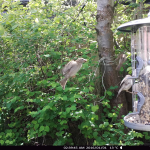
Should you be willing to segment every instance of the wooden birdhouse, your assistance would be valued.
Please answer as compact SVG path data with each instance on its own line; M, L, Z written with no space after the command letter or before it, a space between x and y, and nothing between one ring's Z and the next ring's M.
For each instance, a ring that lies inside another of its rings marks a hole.
M148 18L140 19L132 21L131 21L120 26L118 28L119 31L127 32L131 32L131 56L132 72L132 76L130 79L134 80L133 81L132 92L132 103L133 113L129 113L128 115L124 117L124 122L127 127L137 130L150 131L150 13L149 11Z

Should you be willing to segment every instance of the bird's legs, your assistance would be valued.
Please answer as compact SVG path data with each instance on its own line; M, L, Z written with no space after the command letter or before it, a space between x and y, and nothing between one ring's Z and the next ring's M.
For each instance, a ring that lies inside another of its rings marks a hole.
M134 93L127 90L125 91L132 94Z
M73 76L71 77L74 78L77 76L75 75Z
M135 94L139 93L135 91L131 92L127 90L125 91L127 92L135 95Z

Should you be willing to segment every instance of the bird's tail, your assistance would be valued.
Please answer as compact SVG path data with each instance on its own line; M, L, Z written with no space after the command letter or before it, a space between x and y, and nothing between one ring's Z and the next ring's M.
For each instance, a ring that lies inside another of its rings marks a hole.
M122 90L121 88L118 92L117 97L115 98L117 98Z
M119 71L122 64L119 64L116 68L116 70L118 70Z
M125 61L126 60L121 60L123 61L119 62L118 66L117 64L116 70L120 71L120 69Z
M126 60L127 58L126 59L126 54L120 54L119 56L120 60L119 58L119 63L117 67L116 66L116 70L118 70L119 71L121 67Z
M62 79L60 82L61 87L62 85L63 90L65 90L65 87L68 79L66 78Z

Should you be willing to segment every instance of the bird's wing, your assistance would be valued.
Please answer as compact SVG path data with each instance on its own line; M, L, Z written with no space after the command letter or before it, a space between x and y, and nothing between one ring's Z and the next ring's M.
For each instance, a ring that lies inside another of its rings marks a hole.
M75 61L70 61L70 62L66 64L64 68L62 70L63 75L66 75L76 63Z
M144 75L145 75L150 72L150 66L146 66L144 71Z
M126 75L124 79L121 81L120 86L124 83L122 82L125 82L126 81L128 77L132 77L130 75Z
M150 66L149 65L145 67L140 73L141 76L143 74L144 75L150 72Z
M120 70L120 69L122 65L126 60L127 58L126 59L126 54L122 53L121 52L116 60L119 59L119 64L117 65L116 70Z
M132 87L132 79L129 79L125 81L124 84L127 85L131 85Z
M128 79L130 80L127 80L122 84L118 93L119 93L124 90L129 90L131 88L132 84L132 79Z

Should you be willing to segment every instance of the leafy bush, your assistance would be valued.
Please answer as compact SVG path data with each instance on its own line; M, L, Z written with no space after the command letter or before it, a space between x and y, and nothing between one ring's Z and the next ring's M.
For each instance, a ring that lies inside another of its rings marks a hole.
M46 4L39 0L35 1L31 1L25 8L17 2L5 1L0 8L1 13L0 17L0 66L0 95L1 99L0 104L0 145L34 145L38 143L41 145L112 145L138 145L143 143L133 139L136 137L142 137L142 134L132 131L124 135L124 129L123 120L117 120L119 110L122 106L120 105L116 108L110 109L110 101L113 94L111 90L106 91L107 95L102 102L103 107L103 111L100 115L98 110L101 110L101 105L96 105L92 104L100 97L93 93L94 87L93 72L91 68L99 63L94 61L95 57L91 53L95 53L97 50L94 27L96 23L93 14L96 14L96 4L92 1L87 2L82 14L79 13L82 7L80 3L76 7L71 7L63 5L63 1L51 0ZM89 60L84 65L78 74L76 79L70 79L64 91L59 83L61 76L60 72L63 66L72 59L76 59L79 57L83 57ZM2 13L5 9L8 13Z

